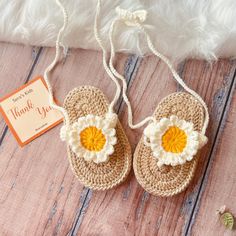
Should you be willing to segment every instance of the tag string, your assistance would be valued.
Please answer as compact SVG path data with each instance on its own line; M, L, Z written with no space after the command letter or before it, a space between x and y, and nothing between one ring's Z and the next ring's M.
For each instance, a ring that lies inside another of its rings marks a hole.
M131 128L134 129L138 128L151 121L156 121L155 117L151 116L147 117L137 124L133 124L133 120L132 109L130 102L127 96L127 84L125 79L123 75L119 74L114 67L113 63L115 55L115 50L113 41L114 35L114 30L116 26L119 22L122 22L129 26L137 27L144 33L148 46L152 53L163 61L167 65L171 72L174 78L184 89L198 100L202 105L205 111L205 118L204 123L202 129L202 133L205 134L209 121L209 114L207 106L203 99L194 90L190 89L180 77L176 71L173 67L169 59L158 51L155 47L149 35L145 29L142 23L146 20L147 12L144 10L140 10L133 12L117 7L116 10L118 16L114 19L111 25L109 32L109 38L111 49L111 53L109 63L109 69L116 77L122 81L122 92L123 98L128 108L128 123ZM95 22L96 23L100 14L100 7L102 1L98 0L97 6L97 10ZM97 41L101 41L98 34L96 34ZM105 47L103 48L104 54L106 53ZM97 24L95 24L95 32L96 30Z

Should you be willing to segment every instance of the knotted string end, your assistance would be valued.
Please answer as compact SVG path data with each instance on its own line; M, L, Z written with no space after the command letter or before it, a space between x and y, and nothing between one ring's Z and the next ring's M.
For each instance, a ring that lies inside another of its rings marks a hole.
M133 11L133 12L129 10L120 8L120 6L118 6L117 8L116 6L116 11L119 18L124 21L125 24L129 26L134 26L141 23L145 22L147 17L147 11L145 10L141 10Z

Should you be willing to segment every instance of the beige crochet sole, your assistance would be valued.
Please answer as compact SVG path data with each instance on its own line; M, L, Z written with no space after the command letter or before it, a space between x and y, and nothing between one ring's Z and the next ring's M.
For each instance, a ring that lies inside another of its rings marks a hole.
M172 196L181 192L188 186L190 182L193 177L197 164L198 160L198 155L191 161L184 164L173 167L171 166L166 166L158 168L156 160L152 155L151 148L143 144L143 136L136 148L134 156L133 165L134 170L137 180L142 187L148 192L154 195L163 196ZM154 115L158 121L159 120L164 117L169 117L172 115L176 115L180 118L193 123L195 130L200 131L203 125L204 119L204 111L201 104L191 95L183 92L174 93L166 97L160 102L155 111Z
M119 121L118 121L116 129L118 142L115 146L115 151L110 158L108 162L104 163L97 164L93 162L86 161L81 157L77 157L72 151L69 146L67 147L68 151L68 155L69 159L72 169L79 180L85 186L95 190L105 190L110 189L116 186L125 180L129 173L130 172L132 159L130 145ZM106 113L108 108L108 104L107 100L104 95L99 89L89 86L85 86L83 87L75 88L68 94L64 102L64 106L68 113L71 123L75 122L78 118L86 115L91 114L102 116Z

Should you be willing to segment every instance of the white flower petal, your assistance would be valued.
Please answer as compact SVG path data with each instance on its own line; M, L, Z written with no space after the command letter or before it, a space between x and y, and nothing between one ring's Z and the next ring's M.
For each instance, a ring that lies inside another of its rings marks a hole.
M170 122L171 121L167 118L162 118L159 122L161 126L164 126L169 124Z
M66 125L63 125L60 130L60 137L62 141L66 141L67 140L67 136L68 132Z
M114 145L117 143L117 138L115 137L110 137L109 140L109 144Z
M157 165L159 168L163 166L165 164L162 160L158 159L160 160L157 160Z
M191 161L193 159L194 155L187 155L186 158L187 161Z
M185 132L190 133L194 131L194 127L193 123L187 122L184 120L183 119L181 127L184 131L185 129Z
M74 149L75 150L71 150L75 153L77 153L75 154L79 157L83 157L85 152L82 148L76 147L72 149Z
M110 128L109 129L105 129L101 130L107 135L110 136L115 136L116 134L116 130L114 128Z
M109 155L113 154L114 150L114 147L113 146L109 144L106 149L106 153Z
M178 163L180 164L184 164L185 162L186 161L182 158L178 158Z
M204 135L200 133L198 138L199 140L199 148L201 148L208 142L208 138Z
M178 122L178 117L175 115L171 115L170 118L169 118L172 123L175 124Z
M96 117L95 116L91 114L88 114L85 118L87 121L92 120Z
M154 156L158 156L160 151L159 150L159 146L158 145L154 143L150 143L150 145L148 146L150 146L152 151L154 155Z
M192 131L190 135L191 139L194 140L192 139L197 140L199 139L199 133L196 131Z
M154 136L155 134L155 123L153 122L154 123L150 123L144 130L144 135L148 137Z
M160 153L158 151L154 151L153 154L154 157L159 158L160 157Z
M175 155L175 157L173 154L171 164L173 166L175 166L179 164L178 160L178 156Z
M77 121L78 123L86 121L86 117L84 116L79 118L78 119ZM73 123L76 125L77 125L77 123Z
M98 163L107 162L109 159L109 155L108 155L104 153L99 153L98 155L97 153L96 163Z
M83 156L86 161L92 161L95 157L96 159L96 155L94 153L90 152L85 152Z

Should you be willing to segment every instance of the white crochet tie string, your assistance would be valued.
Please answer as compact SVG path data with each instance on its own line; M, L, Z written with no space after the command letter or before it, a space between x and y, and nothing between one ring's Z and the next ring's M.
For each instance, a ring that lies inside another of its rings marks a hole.
M97 41L102 50L102 54L103 64L104 68L109 76L115 84L116 86L116 92L114 97L109 106L108 111L109 112L113 112L114 108L114 106L117 102L121 93L121 89L120 85L118 81L114 75L111 71L106 60L107 60L106 57L107 52L106 51L105 46L104 46L98 30L98 21L100 14L101 4L100 0L98 0L97 5L96 13L95 15L94 30L94 34Z
M68 23L68 15L65 8L64 7L59 0L56 0L57 5L59 6L63 13L63 25L60 29L57 36L56 41L56 47L55 56L52 62L45 70L44 75L44 79L46 83L49 93L49 103L51 107L55 109L60 111L63 114L64 118L65 125L69 125L69 117L67 111L62 107L57 105L54 100L53 95L53 91L49 81L49 75L52 70L53 70L59 59L60 55L60 46L63 46L61 42L63 35Z
M148 46L153 53L162 60L164 61L171 71L175 79L184 89L195 97L203 106L205 110L205 119L204 124L202 129L202 133L205 134L209 121L209 115L207 106L203 100L196 92L189 88L179 76L173 67L168 58L163 55L157 51L153 44L149 35L146 31L142 24L146 19L147 13L145 10L141 10L133 12L123 9L122 10L119 6L116 10L119 16L113 21L110 29L109 36L111 47L111 56L109 62L109 67L106 61L106 50L99 35L98 30L98 20L100 13L101 2L98 0L97 9L95 18L94 31L95 37L102 50L103 54L103 64L106 71L117 87L116 92L114 98L110 104L108 112L113 112L114 106L118 100L121 90L119 83L116 78L117 77L122 81L123 87L122 91L124 100L127 105L128 109L128 123L131 128L138 128L150 121L154 121L156 119L151 116L146 118L134 126L133 122L132 111L131 105L128 98L126 94L127 90L127 84L125 78L114 69L113 63L115 52L113 41L114 28L117 22L122 21L129 26L137 26L145 35L147 42ZM49 81L49 74L53 69L59 60L60 52L61 39L62 37L68 22L68 17L67 13L65 9L59 0L56 0L56 2L63 12L63 16L64 20L63 25L59 31L56 41L56 50L55 57L51 64L47 67L44 74L44 78L48 88L49 92L49 102L52 108L56 109L62 112L64 116L65 121L65 125L69 125L69 117L66 110L62 107L55 104L53 97L53 93L52 88Z
M53 108L59 111L63 114L65 126L69 126L70 122L69 117L67 111L63 107L56 104L53 97L53 92L52 87L49 81L50 73L54 68L58 62L59 61L60 53L60 46L64 47L61 41L62 38L68 23L68 16L67 12L65 8L60 1L61 0L55 0L57 4L60 8L63 14L63 24L59 31L56 39L56 43L55 47L56 49L54 58L50 65L45 69L44 75L44 79L46 83L49 93L49 105ZM116 85L117 89L113 100L110 104L108 109L108 113L113 113L114 107L114 106L118 100L121 92L121 88L118 81L117 80L110 70L109 67L106 62L106 52L104 47L98 35L96 38L98 34L97 30L94 30L96 39L101 47L103 52L103 61L104 67L106 71ZM97 17L96 15L95 21L94 28L97 29Z
M144 34L146 38L148 46L152 53L162 60L167 65L171 72L174 78L182 87L199 101L202 105L205 111L205 118L204 123L202 129L202 133L205 134L209 121L209 116L208 109L206 104L203 100L194 90L190 89L180 77L176 71L173 67L169 59L165 56L159 52L157 50L153 44L151 39L149 35L142 24L146 20L147 12L144 10L135 11L133 12L117 7L116 11L118 15L116 19L112 23L110 29L109 36L111 47L111 55L109 63L110 69L114 75L122 81L123 87L122 93L125 102L128 108L128 123L130 127L134 129L142 126L146 123L150 121L154 121L156 119L151 116L147 117L143 120L137 124L133 124L132 110L131 105L127 96L127 84L125 78L120 74L116 70L113 65L114 55L115 57L115 51L113 42L114 30L115 26L118 22L123 21L126 25L131 26L137 26Z

